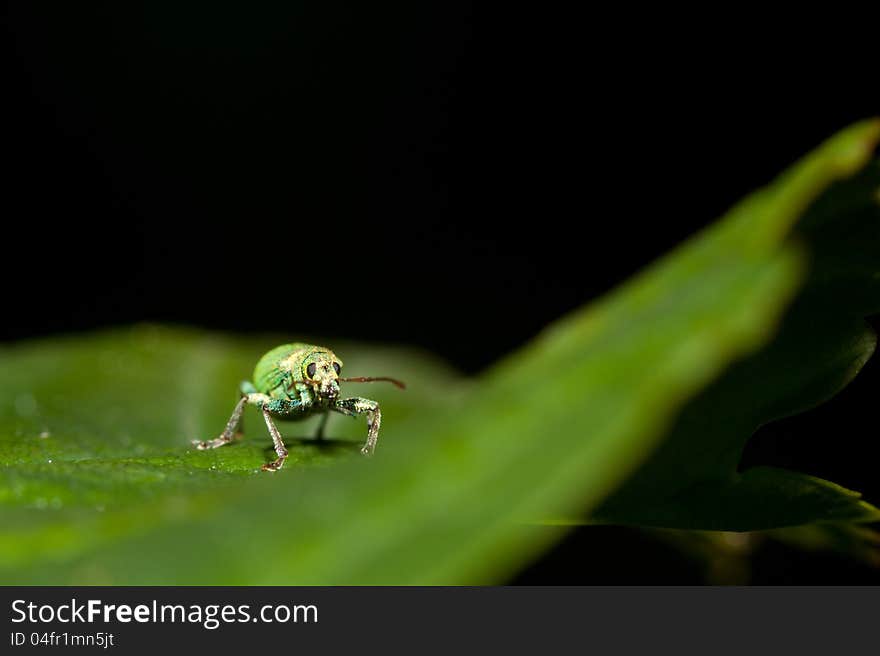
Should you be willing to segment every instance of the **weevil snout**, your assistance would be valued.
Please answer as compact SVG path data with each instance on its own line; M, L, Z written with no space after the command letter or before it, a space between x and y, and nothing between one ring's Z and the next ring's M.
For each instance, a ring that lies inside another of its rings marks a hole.
M341 363L332 357L324 357L319 357L307 365L305 373L307 378L317 385L317 392L320 397L332 400L338 398L340 394L339 381L339 375L341 368Z
M334 374L334 377L321 380L318 387L318 395L329 400L335 400L340 394L339 384Z

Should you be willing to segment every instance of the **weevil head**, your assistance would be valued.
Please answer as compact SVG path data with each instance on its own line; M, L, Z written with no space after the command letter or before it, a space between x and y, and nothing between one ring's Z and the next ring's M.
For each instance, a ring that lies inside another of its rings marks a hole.
M343 362L331 351L323 349L310 352L302 361L302 374L305 380L310 383L317 394L320 398L330 400L338 398L340 393L339 378Z

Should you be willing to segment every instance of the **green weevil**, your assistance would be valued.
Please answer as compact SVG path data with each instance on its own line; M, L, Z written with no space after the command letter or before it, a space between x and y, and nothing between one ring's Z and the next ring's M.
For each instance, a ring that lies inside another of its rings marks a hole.
M277 460L262 466L262 471L278 471L289 454L271 417L297 421L316 414L322 415L316 438L321 440L330 410L352 417L362 414L367 415L368 437L361 451L365 455L371 455L375 449L381 422L381 411L378 403L372 400L358 397L340 398L340 382L388 381L403 389L405 384L395 379L386 377L366 377L340 378L343 362L330 350L324 347L300 343L292 343L279 346L269 351L258 361L253 374L253 382L245 381L240 384L241 397L220 436L212 440L192 440L198 450L218 448L241 437L240 428L245 405L253 405L260 409L274 444Z

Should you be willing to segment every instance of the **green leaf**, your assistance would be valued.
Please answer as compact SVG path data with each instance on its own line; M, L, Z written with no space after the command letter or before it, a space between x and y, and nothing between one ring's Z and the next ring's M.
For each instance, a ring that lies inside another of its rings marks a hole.
M282 427L293 457L278 475L256 473L272 452L258 416L248 415L247 440L212 452L192 452L187 441L217 434L231 411L237 386L262 352L281 339L244 339L150 326L74 338L42 341L5 348L0 355L0 495L4 530L0 537L0 582L41 584L339 584L480 583L502 580L562 532L531 525L534 518L575 516L593 509L631 475L684 419L679 411L702 390L724 389L722 371L770 343L787 308L814 273L808 240L792 238L798 220L826 187L864 167L880 131L880 123L857 124L826 143L767 188L746 199L727 216L606 297L552 325L537 339L475 380L465 380L429 357L410 351L321 340L344 357L349 375L391 375L408 380L409 390L369 388L383 408L383 427L376 456L368 460L355 455L366 427L342 418L329 426L333 441L323 447L306 440L312 427L292 424ZM732 474L734 481L749 479L743 494L722 485L711 459L691 450L671 459L673 472L657 479L678 491L677 475L691 464L726 507L716 509L719 517L764 526L828 519L867 520L878 512L836 486L795 475ZM822 375L838 373L839 339L854 316L847 311L845 320L822 329L817 389L834 391L846 380L823 382ZM872 260L855 267L834 259L826 271L861 281L877 272ZM637 505L619 504L621 516L637 516L647 499L636 494ZM723 402L734 408L746 392L735 386ZM865 357L864 341L845 352L850 358ZM802 392L782 409L821 396ZM816 230L831 224L816 217ZM874 292L866 283L863 301Z
M5 466L0 501L36 508L82 506L104 507L148 499L178 486L186 491L254 474L263 462L274 459L271 441L266 441L262 417L255 411L248 412L249 437L233 447L200 452L187 447L191 440L219 433L238 398L238 382L249 376L258 357L282 339L277 337L246 340L196 331L143 325L124 330L25 344L0 352L4 364L0 380L6 402L0 408L0 457ZM392 367L416 385L412 394L392 394L375 387L387 411L402 418L443 401L455 372L435 359L413 350L371 347L370 351L342 343L352 371ZM314 432L314 421L293 427L291 465L321 465L358 450L363 431L341 416L330 424L337 436L352 438L318 443L306 438Z
M792 236L810 253L808 274L797 298L786 313L776 336L764 347L738 363L686 405L669 436L637 473L592 515L594 521L671 527L729 530L752 530L833 520L877 521L880 517L876 509L859 499L859 495L827 482L806 475L764 467L738 473L737 469L746 440L763 424L806 410L827 400L849 383L873 354L877 337L862 317L880 311L880 218L877 205L880 186L880 162L875 161L857 176L834 187L808 211Z

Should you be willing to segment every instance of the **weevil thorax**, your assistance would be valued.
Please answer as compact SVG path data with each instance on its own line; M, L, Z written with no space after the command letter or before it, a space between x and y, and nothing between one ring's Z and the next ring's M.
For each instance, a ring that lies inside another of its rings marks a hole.
M331 401L337 399L340 394L339 376L342 366L342 362L331 350L321 347L316 347L304 354L299 363L299 371L293 372L296 377L302 376L302 380L311 386L319 401Z

